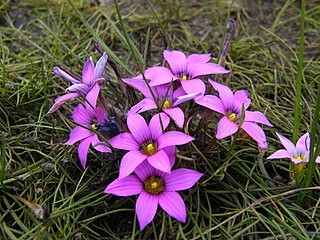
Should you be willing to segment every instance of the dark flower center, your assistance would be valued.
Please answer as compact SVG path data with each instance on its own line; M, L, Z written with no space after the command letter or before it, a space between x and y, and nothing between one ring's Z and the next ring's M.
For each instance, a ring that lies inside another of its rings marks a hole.
M164 183L162 179L160 177L156 176L150 176L144 183L144 190L149 193L155 195L156 195L164 191Z
M150 156L154 155L157 151L158 150L157 147L157 143L152 141L149 141L147 142L142 145L141 152L149 156Z

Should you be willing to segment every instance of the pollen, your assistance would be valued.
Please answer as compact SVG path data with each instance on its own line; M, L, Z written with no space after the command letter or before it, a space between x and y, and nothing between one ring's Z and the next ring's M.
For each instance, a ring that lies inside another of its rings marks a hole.
M187 76L185 75L183 75L181 79L184 81L187 80Z
M167 109L172 107L172 103L168 100L165 100L163 104L162 108Z
M231 113L228 117L232 122L235 122L237 119L237 117L235 113Z
M146 154L146 155L150 156L154 155L157 151L158 150L157 148L157 144L154 142L146 142L148 143L144 143L142 146L142 150L141 148L142 153Z
M93 130L97 130L96 123L93 123L91 126L91 127Z
M156 176L151 176L145 181L144 186L144 190L149 193L155 195L156 195L164 191L164 184L161 178Z

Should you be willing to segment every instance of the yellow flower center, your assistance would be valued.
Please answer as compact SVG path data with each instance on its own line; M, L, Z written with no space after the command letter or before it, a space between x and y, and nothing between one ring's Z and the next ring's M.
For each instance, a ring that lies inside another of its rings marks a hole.
M227 116L232 122L236 122L238 120L237 117L236 113L231 113L227 114Z
M172 103L168 100L165 100L163 104L162 108L167 109L172 107Z
M154 176L151 176L145 181L144 186L144 190L149 193L155 195L160 193L163 192L164 188L164 184L162 180L158 177Z
M307 156L306 156L302 154L294 154L293 157L294 158L298 160L301 160L305 162L307 160Z
M148 143L144 143L141 150L143 153L149 156L150 156L154 155L157 151L157 144L153 142L146 142Z
M93 130L97 130L96 123L93 123L91 126L91 127Z
M185 75L183 75L181 79L184 81L187 80L187 76Z

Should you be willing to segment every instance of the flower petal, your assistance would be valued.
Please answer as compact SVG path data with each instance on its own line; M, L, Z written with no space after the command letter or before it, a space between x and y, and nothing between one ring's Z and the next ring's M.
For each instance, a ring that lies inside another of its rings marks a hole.
M94 109L95 108L96 108L97 99L100 91L100 88L98 84L96 82L92 88L88 94L87 93L85 105L87 110L91 116L95 116Z
M268 147L268 145L265 134L263 130L258 124L251 122L244 122L241 127L246 133L256 141L257 141L259 147L263 149L269 148Z
M286 149L291 156L295 153L296 153L296 148L295 146L290 140L278 133L276 133L282 144Z
M187 94L194 94L194 93L198 94L200 91L201 95L204 95L205 91L205 85L203 81L199 79L192 79L190 80L181 81L181 84L184 90Z
M211 60L211 54L192 54L187 57L187 63L190 64L194 65L199 64L204 64Z
M148 162L149 161L143 161L134 171L141 180L143 182L145 182L147 179L149 177L155 174L155 168L152 167Z
M218 91L219 95L219 97L221 100L224 106L224 108L226 111L230 110L234 110L235 103L234 99L233 94L230 88L226 86L219 83L213 81L209 79L210 80L208 80L215 90Z
M174 50L175 51L164 50L163 55L165 59L169 64L171 69L175 76L176 76L181 73L182 73L186 70L187 66L187 60L185 54L182 52Z
M315 162L320 164L320 156L318 156L315 160Z
M108 141L114 149L115 148L125 150L139 150L140 146L132 135L131 133L121 133L109 140Z
M192 77L193 78L197 76L212 74L223 74L228 73L231 71L227 70L219 65L214 63L206 63L204 64L197 64L193 66L193 69L191 73Z
M94 70L94 79L100 78L104 69L105 69L105 65L106 67L108 57L106 53L104 52L103 54L97 62Z
M198 98L204 94L200 92L197 93L187 94L186 93L183 95L177 96L176 94L176 97L174 99L173 107L178 106L178 105L190 100L197 98ZM183 92L185 92L184 89Z
M244 121L247 122L256 122L264 124L271 127L273 126L268 120L264 114L258 111L245 111L245 117Z
M280 150L279 150L269 156L267 159L276 159L287 158L291 158L291 156L288 152L287 150L282 149Z
M299 138L296 144L296 151L300 153L305 153L309 151L310 147L310 137L308 132L303 135L303 136Z
M231 121L228 117L224 116L225 117L222 117L218 123L217 128L216 138L219 139L221 139L229 136L235 133L238 129L238 125Z
M119 178L123 178L127 176L133 172L139 164L143 162L148 156L142 153L138 150L132 150L125 154L122 159L120 164L119 177Z
M185 223L186 219L186 208L185 204L183 200L179 194L175 192L164 192L159 195L159 204L165 212L166 212L171 216L175 218L180 221Z
M184 124L184 114L182 110L178 107L174 107L174 108L167 109L163 109L164 112L170 116L170 118L172 118L176 125L180 128L182 128Z
M167 147L166 147L163 149L166 153L169 159L171 168L172 168L175 162L176 158L175 154L176 150L176 147L174 146L169 146Z
M88 86L91 86L95 79L94 76L94 64L91 56L86 62L83 69L82 74L82 82Z
M79 124L87 127L90 126L91 126L92 117L90 116L88 112L82 104L78 104L74 110L72 115L72 119Z
M78 147L78 155L81 163L84 169L85 169L87 161L87 156L89 148L89 146L92 141L92 138L94 137L89 137L81 141Z
M163 67L154 67L147 69L145 72L145 76L146 78L151 80L150 85L151 86L156 86L167 83L171 83L170 82L178 79L173 73L170 69Z
M188 169L183 168L172 171L170 175L166 175L164 180L165 182L165 191L174 191L185 190L190 188L200 179L203 174L200 173L196 171L189 169Z
M62 77L69 81L73 84L81 83L80 82L80 81L76 79L72 76L60 68L61 67L56 66L53 68L53 72L57 75Z
M206 95L201 98L197 99L195 99L195 102L200 105L208 108L219 113L224 114L226 113L224 106L220 98L217 97L212 95Z
M149 128L145 120L141 115L128 112L127 117L127 125L131 133L138 143L140 145L146 141L149 140L151 140L151 133Z
M104 120L108 118L108 117L104 108L102 107L98 107L94 109L94 113L96 118L99 123L102 123L106 121Z
M162 149L165 147L178 145L182 145L194 140L194 138L184 133L176 131L169 131L160 136L157 141L158 145L158 149Z
M170 122L170 118L164 113L158 113L153 116L150 121L149 126L151 133L152 137L150 137L154 140L158 139L159 136L163 134L163 130L165 130L168 126ZM161 121L160 119L161 117Z
M147 224L149 224L153 219L156 213L158 205L158 197L155 195L153 195L143 191L139 196L136 203L136 212L140 227L140 230L143 230Z
M144 98L144 99L140 101L140 102L133 106L132 107L129 111L129 112L134 113L141 113L150 110L155 109L157 108L157 104L155 102L153 98Z
M100 141L96 133L93 137L92 141L92 145L96 150L100 152L105 152L103 153L107 152L111 153L112 152L110 148L105 145L107 144L103 141Z
M69 139L65 144L68 145L72 145L77 142L84 139L89 137L93 135L94 134L90 131L82 127L78 126L71 131Z
M238 90L234 93L235 109L236 111L240 113L241 113L242 109L242 104L244 104L245 110L248 108L251 103L251 99L249 98L248 97L248 91L246 90Z
M104 193L111 194L119 196L130 196L134 195L139 194L143 191L143 184L140 179L136 176L131 175L121 179L117 179L112 182L105 188Z
M70 93L66 94L58 98L57 98L54 100L55 102L48 112L47 113L47 114L51 114L60 108L64 103L73 98L76 98L80 96L78 93Z
M164 150L160 150L153 155L148 157L147 160L151 166L163 172L169 173L171 172L171 168L170 161L165 151Z
M121 80L130 86L140 91L144 96L148 98L152 98L152 95L145 81L146 80L141 79L131 78L125 78ZM152 89L154 93L154 89L152 87Z
M87 95L88 91L89 93L90 88L86 85L82 83L78 83L80 84L74 84L67 88L66 91L70 92L74 92L81 93L84 95Z

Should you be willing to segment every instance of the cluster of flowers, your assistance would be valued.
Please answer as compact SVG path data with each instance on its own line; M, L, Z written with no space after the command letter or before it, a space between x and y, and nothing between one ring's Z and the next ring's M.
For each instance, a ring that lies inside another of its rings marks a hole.
M268 145L264 131L257 123L261 123L271 127L273 126L261 112L247 110L251 102L247 90L238 90L233 93L230 88L207 78L215 91L215 94L206 94L206 84L199 76L228 73L229 71L217 64L210 62L210 54L194 54L187 56L179 51L172 51L164 50L163 55L169 67L157 66L146 69L144 73L133 78L121 80L141 92L145 98L131 108L126 115L128 132L124 132L115 121L113 117L108 115L102 106L98 106L97 101L101 86L108 78L102 75L107 63L107 54L103 54L95 66L91 56L85 64L82 73L82 79L78 78L66 69L59 67L53 69L54 73L70 81L72 85L66 89L68 93L56 99L48 113L52 113L68 100L80 97L85 99L84 103L79 105L74 109L72 117L77 125L72 131L66 144L71 145L80 142L78 149L78 155L84 169L86 167L88 150L90 145L98 151L111 153L110 145L115 149L120 149L128 151L123 157L120 164L119 177L108 185L104 192L120 196L129 196L139 194L136 205L136 212L141 229L151 222L157 211L158 205L171 216L182 222L186 222L186 209L184 201L177 191L189 189L201 178L202 174L194 170L174 167L176 147L191 142L194 138L181 131L185 123L185 103L191 100L198 104L223 115L218 123L215 138L221 139L236 133L240 128L255 140L261 148L266 149ZM289 157L296 163L308 161L308 143L309 135L304 135L298 142L296 147L285 138L278 134L281 141L288 150L280 150L269 157L271 159ZM140 113L152 110L153 115L148 123ZM171 120L174 124L179 131L167 130ZM108 144L103 140L99 139L97 132L101 133L108 139Z

